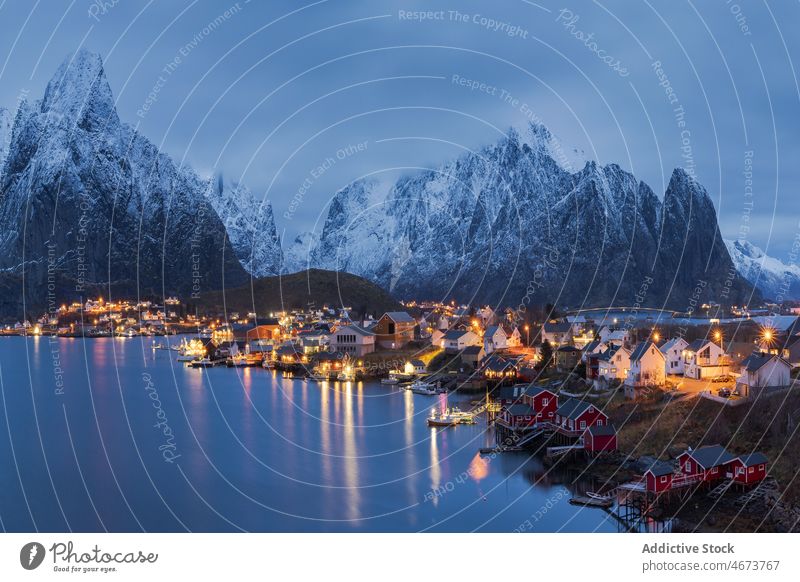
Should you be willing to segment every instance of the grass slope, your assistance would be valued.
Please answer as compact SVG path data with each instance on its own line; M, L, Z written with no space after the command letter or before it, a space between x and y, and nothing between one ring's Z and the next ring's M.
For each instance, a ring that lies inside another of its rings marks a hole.
M305 308L311 302L319 309L325 304L336 308L351 307L353 317L369 314L378 317L386 311L401 310L402 306L389 294L381 288L366 279L351 274L317 269L311 269L289 275L268 277L252 280L249 284L236 288L202 294L197 306L207 310L222 313L226 310L230 313L236 311L243 313L254 311L260 316L270 312Z

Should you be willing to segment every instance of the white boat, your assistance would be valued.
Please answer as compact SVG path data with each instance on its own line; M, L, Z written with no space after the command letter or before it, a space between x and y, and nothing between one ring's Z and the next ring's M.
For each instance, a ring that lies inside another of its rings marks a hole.
M399 380L395 377L387 377L381 379L380 382L382 384L395 385L399 383Z
M420 381L416 381L409 386L408 389L417 394L426 395L436 395L438 392L436 387L432 384L425 382Z
M462 411L455 407L438 414L434 412L427 420L428 426L454 426L460 424L475 424L475 416L471 413Z
M176 359L177 361L182 362L190 362L194 360L195 360L195 356L185 355L179 355Z

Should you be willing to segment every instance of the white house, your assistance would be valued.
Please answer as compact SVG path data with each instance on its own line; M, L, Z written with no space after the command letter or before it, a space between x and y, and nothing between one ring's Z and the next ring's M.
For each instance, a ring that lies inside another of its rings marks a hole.
M469 330L449 330L444 335L442 339L442 347L449 352L458 352L469 346L476 346L481 345L481 340L477 334Z
M430 337L431 345L439 347L443 347L442 341L446 331L437 328L432 331Z
M604 326L598 331L597 336L603 343L612 343L615 345L626 345L630 343L630 335L628 330L624 328L617 328L606 325Z
M665 383L665 357L659 348L651 341L646 341L639 344L632 352L630 358L630 369L625 381L625 393L627 398L635 398L637 389L652 386L656 387L661 386Z
M689 344L683 351L684 355L684 375L689 378L700 379L710 378L727 373L729 369L730 362L723 349L717 344L706 339L698 339Z
M352 356L359 357L375 351L375 334L356 325L340 326L330 337L330 346L333 351L348 354Z
M404 363L404 373L407 375L415 375L424 374L426 371L426 367L425 363L421 360L417 359L412 359Z
M683 352L689 346L688 342L681 337L667 340L660 348L666 359L666 373L669 375L683 375L685 370Z
M791 382L791 364L777 355L754 352L741 362L740 374L736 382L736 391L743 396L751 396L756 391L763 388L789 386Z
M600 354L606 350L607 346L598 339L595 340L586 345L583 349L581 360L585 363L588 361L589 357L596 354Z
M506 335L507 339L507 348L516 348L522 346L522 338L519 329L515 326L512 327L504 327L504 331Z
M631 367L631 351L622 346L615 346L608 349L598 357L598 377L602 377L608 380L617 379L626 379Z
M572 324L567 322L552 323L548 322L543 324L542 328L541 337L542 342L548 341L552 346L556 347L570 342L572 335Z
M483 338L483 344L484 350L487 355L499 350L503 350L508 348L508 339L505 332L501 326L497 325L493 325L486 328Z

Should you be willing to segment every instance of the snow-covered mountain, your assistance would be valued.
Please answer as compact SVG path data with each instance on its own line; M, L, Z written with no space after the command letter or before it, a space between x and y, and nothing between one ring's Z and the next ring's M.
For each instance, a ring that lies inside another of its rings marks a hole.
M2 170L11 140L12 130L12 115L6 108L0 107L0 181L2 178Z
M683 169L675 169L662 203L649 186L614 164L603 166L588 161L579 171L559 158L547 128L533 124L523 133L512 130L500 141L435 169L403 177L387 188L368 180L357 181L335 194L323 228L311 253L311 266L348 271L368 278L404 298L450 298L515 306L550 303L565 305L666 305L686 310L696 299L694 289L700 288L702 298L736 303L750 297L751 285L735 275L726 292L726 283L733 263L719 233L714 205L704 188ZM377 194L388 189L385 198Z
M137 131L119 120L100 56L82 49L66 59L50 81L40 102L21 102L16 113L0 182L0 274L5 278L1 283L15 290L15 298L4 297L3 310L20 312L23 298L29 308L38 309L52 301L82 294L82 290L100 287L107 294L181 294L188 297L199 292L244 283L248 278L237 257L244 256L240 249L234 250L216 208L218 200L209 194L210 184L187 168L179 167ZM253 222L274 240L271 208L266 208ZM276 264L269 252L251 260L261 272ZM5 144L6 131L0 115L0 144ZM225 220L235 227L240 224L228 214ZM18 284L24 273L25 295ZM57 297L47 291L49 284Z
M249 274L255 277L274 275L280 272L283 261L281 246L275 225L272 207L269 202L258 203L245 185L238 183L226 182L221 174L209 182L208 195L209 201L225 226L227 233L237 257L244 268Z
M759 289L766 298L779 301L800 299L800 266L793 264L788 265L776 258L766 255L762 249L745 240L724 240L730 255L739 273L751 283Z

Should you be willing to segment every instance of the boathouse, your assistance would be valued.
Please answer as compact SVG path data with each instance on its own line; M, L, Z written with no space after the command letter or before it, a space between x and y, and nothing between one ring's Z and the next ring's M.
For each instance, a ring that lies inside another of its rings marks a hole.
M590 427L584 434L583 441L585 451L591 453L612 452L617 450L617 433L615 428L611 423L599 426L595 425Z
M679 465L681 471L684 475L694 477L706 482L720 479L725 477L726 466L736 458L726 451L725 448L719 445L710 445L700 447L694 450L689 449L678 457Z
M653 493L660 493L668 491L672 488L672 483L674 471L671 465L660 461L656 461L648 468L644 475L645 486L647 491Z
M526 404L513 404L504 408L502 414L503 419L511 428L523 428L531 426L536 423L536 416L532 408Z
M553 422L558 405L558 399L556 394L545 388L540 386L530 386L525 389L522 398L523 402L530 406L533 410L538 422Z
M742 455L730 461L726 473L726 477L734 479L737 483L746 484L751 484L761 482L766 478L767 472L767 460L766 456L758 452L747 455Z
M581 433L591 426L602 426L608 424L608 417L593 404L593 403L575 398L570 398L557 408L555 415L555 422L558 428L568 432L577 433Z

